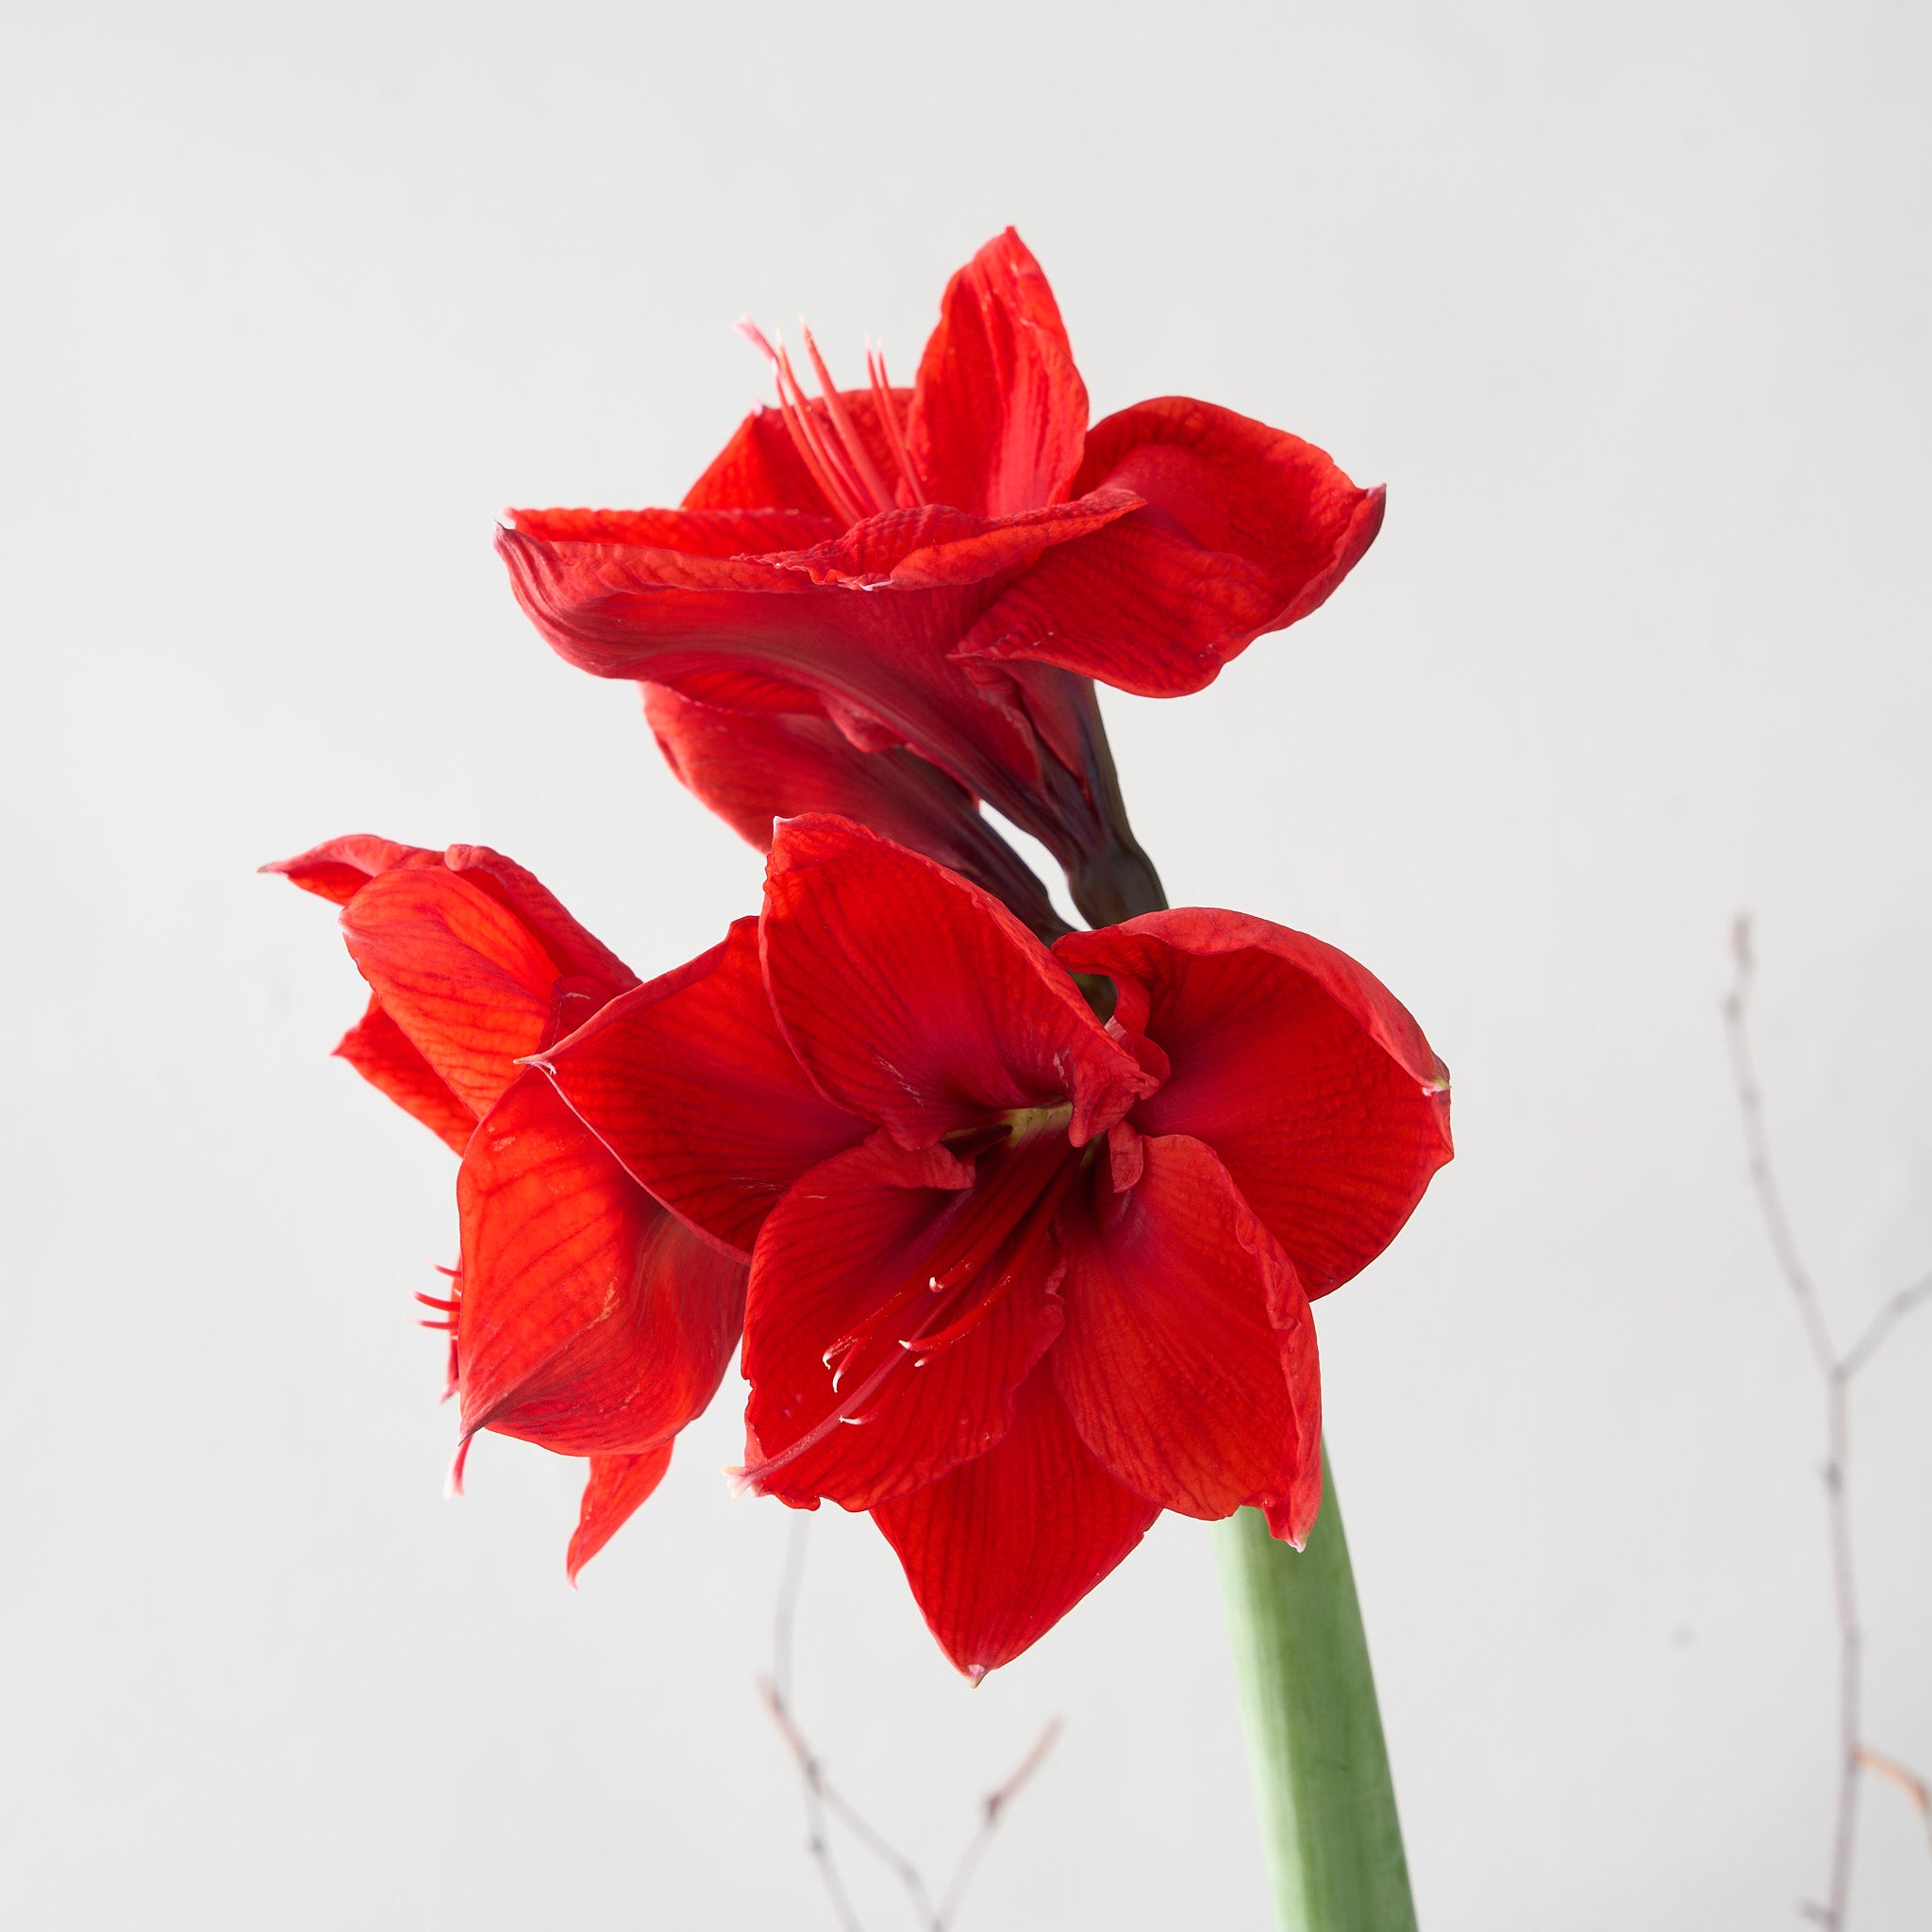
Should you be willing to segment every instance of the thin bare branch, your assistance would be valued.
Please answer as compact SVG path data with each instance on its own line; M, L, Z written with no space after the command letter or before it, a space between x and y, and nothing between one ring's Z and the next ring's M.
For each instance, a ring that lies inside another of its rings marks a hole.
M1826 1900L1801 1904L1800 1913L1832 1932L1843 1932L1853 1860L1859 1774L1868 1769L1905 1789L1926 1819L1928 1842L1932 1844L1932 1793L1917 1775L1862 1743L1862 1633L1857 1605L1849 1507L1849 1383L1911 1310L1932 1298L1932 1275L1891 1296L1850 1350L1841 1356L1834 1343L1817 1288L1798 1250L1772 1158L1761 1090L1757 1080L1747 1024L1755 965L1749 917L1740 915L1733 927L1734 979L1723 1008L1751 1180L1776 1260L1793 1294L1824 1392L1826 1454L1824 1469L1840 1651L1840 1762Z
M1740 914L1733 926L1734 980L1724 1006L1736 1091L1742 1121L1750 1174L1768 1233L1782 1273L1797 1300L1808 1341L1821 1372L1829 1375L1837 1370L1837 1356L1815 1285L1795 1242L1773 1165L1761 1091L1756 1073L1746 1024L1755 969L1750 920Z
M1926 1832L1928 1847L1932 1847L1932 1786L1907 1767L1870 1747L1860 1745L1857 1755L1860 1765L1900 1789L1919 1812Z
M1847 1380L1868 1362L1903 1319L1916 1308L1932 1301L1932 1274L1928 1274L1894 1295L1882 1307L1867 1328L1843 1357L1840 1373Z
M757 1680L760 1697L799 1769L807 1810L809 1851L818 1865L842 1932L864 1932L843 1886L826 1830L827 1815L839 1822L899 1880L923 1932L948 1932L958 1911L966 1887L1008 1806L1037 1771L1061 1731L1061 1720L1055 1718L1008 1777L982 1800L980 1824L962 1854L942 1902L937 1909L919 1866L893 1844L833 1785L796 1721L790 1703L794 1632L809 1519L801 1513L793 1523L774 1624L774 1668L772 1676Z
M1037 1740L1008 1777L983 1799L981 1824L961 1854L933 1923L933 1932L947 1932L954 1922L967 1888L1008 1806L1037 1771L1057 1741L1064 1725L1058 1717L1049 1720Z
M846 1890L828 1836L822 1769L790 1715L788 1701L791 1671L796 1606L802 1585L808 1522L802 1515L793 1524L774 1620L774 1676L759 1683L760 1695L799 1766L808 1828L808 1850L820 1874L841 1932L864 1932Z

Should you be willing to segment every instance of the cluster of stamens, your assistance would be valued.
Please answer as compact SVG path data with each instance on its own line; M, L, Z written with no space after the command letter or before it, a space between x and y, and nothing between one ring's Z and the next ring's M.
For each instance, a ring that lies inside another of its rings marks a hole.
M927 501L910 455L887 372L883 350L867 341L865 356L869 388L897 475L889 482L865 443L807 326L800 323L803 345L822 392L817 400L806 395L781 338L775 346L747 318L736 326L773 364L780 409L802 461L836 513L852 525L893 508L924 505Z
M461 1276L459 1271L438 1266L437 1271L447 1278L451 1285L451 1294L445 1299L418 1292L414 1298L421 1304L437 1311L440 1318L421 1320L418 1324L427 1329L447 1332L449 1337L446 1382L440 1399L446 1401L457 1390L458 1383L458 1331L461 1294Z
M1073 1148L1066 1136L1066 1109L1056 1109L1050 1116L1010 1120L949 1140L949 1151L980 1170L967 1199L925 1257L875 1309L826 1350L822 1359L830 1373L833 1406L823 1421L775 1456L735 1474L741 1486L758 1482L822 1441L841 1424L856 1425L870 1420L867 1409L902 1364L917 1371L973 1333L1003 1302L1043 1243L1063 1203L1094 1150Z

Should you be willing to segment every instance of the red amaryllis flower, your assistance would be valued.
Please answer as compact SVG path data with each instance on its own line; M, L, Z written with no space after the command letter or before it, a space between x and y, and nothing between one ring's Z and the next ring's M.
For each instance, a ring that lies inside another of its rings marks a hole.
M572 1578L662 1480L676 1432L703 1409L718 1386L741 1331L746 1270L661 1208L619 1165L542 1079L518 1065L639 982L627 967L576 923L531 874L486 847L457 845L442 854L369 837L344 837L267 868L339 905L346 945L372 991L368 1009L336 1051L462 1156L458 1183L462 1257L446 1301L425 1296L451 1332L451 1390L459 1396L461 1432L455 1478L474 1434L487 1428L591 1461L568 1562Z
M841 819L817 816L779 827L759 921L741 920L707 965L623 995L536 1062L633 1176L693 1227L752 1257L743 1365L749 1382L747 1481L801 1507L826 1498L874 1514L941 1646L974 1677L1024 1650L1126 1555L1162 1507L1209 1519L1259 1504L1279 1536L1300 1542L1319 1505L1319 1378L1308 1299L1343 1282L1388 1243L1450 1152L1445 1075L1411 1018L1370 974L1330 947L1260 921L1205 909L1159 912L1044 947L988 893ZM1069 969L1113 980L1116 1016L1103 1026Z
M1010 228L951 279L911 391L891 387L881 357L869 354L866 388L839 391L807 334L804 343L823 394L808 397L783 351L774 351L781 406L753 412L676 510L518 510L498 541L518 596L546 639L570 661L599 675L666 685L726 715L827 721L862 756L906 745L955 780L952 839L982 797L1055 852L1086 915L1102 922L1159 900L1158 882L1127 828L1090 679L1162 697L1199 690L1258 634L1293 623L1324 602L1375 536L1383 493L1357 489L1319 448L1233 412L1189 398L1156 398L1088 425L1088 402L1050 287ZM702 797L754 829L701 769L680 766ZM805 789L784 810L824 804L824 785L850 782L848 770ZM877 769L861 789L896 789L904 766ZM809 763L807 733L790 759L795 773Z

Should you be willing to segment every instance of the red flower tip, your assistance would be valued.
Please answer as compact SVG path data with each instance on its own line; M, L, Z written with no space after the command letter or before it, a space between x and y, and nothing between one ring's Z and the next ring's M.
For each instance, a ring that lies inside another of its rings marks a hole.
M590 1471L580 1507L579 1522L567 1551L567 1579L575 1591L578 1574L659 1485L669 1466L674 1447L668 1439L641 1452L591 1456Z

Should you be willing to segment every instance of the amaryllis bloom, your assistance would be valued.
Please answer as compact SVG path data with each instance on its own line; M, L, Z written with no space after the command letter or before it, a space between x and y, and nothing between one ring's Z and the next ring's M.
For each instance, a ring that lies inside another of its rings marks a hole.
M568 1563L572 1578L662 1480L675 1434L709 1403L740 1338L746 1269L668 1213L625 1173L542 1078L520 1066L639 981L626 966L584 929L529 873L486 847L456 845L441 853L354 835L266 868L339 905L347 948L372 991L368 1009L336 1051L462 1157L457 1183L462 1255L447 1298L418 1297L440 1309L451 1335L451 1387L461 1407L456 1480L472 1437L486 1428L591 1462Z
M1369 974L1331 947L1261 921L1207 909L1158 912L1044 946L990 894L847 821L822 815L783 824L772 849L764 908L704 961L621 996L536 1062L631 1174L691 1227L752 1264L742 1363L749 1386L745 1482L799 1507L828 1499L873 1515L896 1550L935 1637L975 1678L1032 1643L1126 1555L1162 1507L1210 1519L1257 1504L1279 1536L1300 1543L1319 1507L1320 1375L1308 1301L1352 1276L1393 1237L1449 1153L1446 1076L1411 1018ZM1102 1024L1072 972L1112 981L1114 1018Z
M808 396L786 352L774 349L780 407L754 411L675 510L516 510L498 541L522 605L561 656L594 674L669 687L732 720L777 717L829 724L856 753L874 757L905 746L955 781L946 808L956 846L983 799L1055 853L1086 916L1102 922L1159 900L1158 881L1127 827L1091 680L1158 697L1198 691L1256 637L1297 621L1324 601L1374 538L1383 492L1357 488L1323 451L1287 433L1192 398L1164 396L1088 424L1088 401L1054 297L1036 261L1009 228L952 278L910 391L891 385L882 356L868 352L866 387L838 390L808 333L803 343L821 393ZM831 802L825 788L853 784L871 796L912 783L903 761L857 779L846 750L809 731L791 750L789 771L802 774L817 743L838 767L778 807L790 813ZM769 833L730 802L740 781L676 760L688 783L764 844ZM931 815L930 797L906 801L897 832ZM949 852L917 838L917 847L950 863Z

